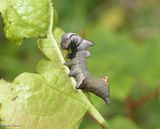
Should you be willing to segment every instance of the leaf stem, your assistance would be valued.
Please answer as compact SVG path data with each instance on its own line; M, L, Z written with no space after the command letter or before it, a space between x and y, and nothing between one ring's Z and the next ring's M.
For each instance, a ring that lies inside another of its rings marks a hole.
M94 106L91 106L88 113L89 113L89 114L96 122L100 124L103 129L110 129L110 128L108 124L102 116L97 110Z
M81 98L85 101L84 103L88 106L89 110L89 114L93 117L95 121L101 125L103 129L110 129L109 125L108 124L104 119L102 116L95 108L89 100L84 94L82 91L83 90L80 90L76 91L80 94ZM50 6L50 24L49 28L48 32L49 30L49 35L51 38L53 44L61 62L64 63L65 61L64 56L63 58L62 52L61 52L57 43L53 35L53 31L52 33L53 28L53 24L54 10L52 4ZM76 85L76 81L72 78L71 77L71 82L74 86ZM69 71L68 67L64 66L65 68L66 73L67 73L68 75Z

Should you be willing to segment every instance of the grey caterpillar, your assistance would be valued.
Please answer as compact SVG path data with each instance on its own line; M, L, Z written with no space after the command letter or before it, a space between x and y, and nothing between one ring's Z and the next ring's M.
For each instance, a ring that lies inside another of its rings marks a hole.
M69 76L74 77L77 83L76 86L77 89L85 89L85 90L95 94L96 95L100 97L108 104L110 104L110 94L108 81L108 77L96 78L92 77L88 71L87 69L87 65L86 58L90 56L91 55L87 48L93 46L93 44L91 41L83 39L78 35L74 33L67 33L62 36L61 45L61 47L66 50L71 50L71 54L70 52L67 56L68 59L69 57L70 61L64 63L70 68L70 71Z

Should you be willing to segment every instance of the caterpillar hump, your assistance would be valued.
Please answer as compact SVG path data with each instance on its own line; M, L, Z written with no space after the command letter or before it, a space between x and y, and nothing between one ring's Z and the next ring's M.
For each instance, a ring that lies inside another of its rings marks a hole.
M67 57L68 59L69 57L70 61L64 63L70 68L70 71L69 76L74 77L77 83L76 86L77 89L84 89L90 92L95 94L100 97L108 104L110 103L110 93L109 89L108 78L107 77L99 78L98 79L91 76L87 69L87 65L86 58L90 56L91 55L87 48L92 46L94 45L91 41L83 39L78 35L74 33L67 33L63 35L61 42L61 47L66 50L71 50L71 54L70 52Z
M74 33L67 33L63 35L61 42L61 47L66 50L70 49L80 51L88 48L89 47L94 45L91 41L87 40L85 40L78 35Z

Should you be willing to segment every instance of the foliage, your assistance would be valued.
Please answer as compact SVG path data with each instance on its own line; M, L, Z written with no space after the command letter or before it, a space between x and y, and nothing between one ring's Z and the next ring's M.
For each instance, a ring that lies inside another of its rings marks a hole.
M59 16L58 26L62 27L67 32L74 32L78 33L84 37L91 40L95 43L95 47L91 48L92 57L88 58L89 71L95 76L104 75L108 75L110 79L111 97L111 105L105 109L105 103L94 95L91 95L91 100L93 100L94 104L107 120L112 128L117 128L121 129L128 128L155 129L160 128L159 124L160 114L159 90L160 84L160 79L159 75L160 71L160 62L159 58L160 52L160 43L159 45L160 37L160 26L159 7L160 5L158 0L111 0L54 0L54 4L58 12ZM45 57L37 50L35 42L37 41L34 39L25 40L23 46L18 47L8 43L1 33L0 48L0 76L8 80L12 80L17 75L24 71L33 72L37 61ZM99 129L100 127L95 124L90 118L89 116L86 116L79 129Z
M66 128L71 129L75 129L79 128L80 123L83 117L87 111L91 114L100 125L105 129L109 128L107 124L103 118L99 113L94 107L89 100L81 90L75 90L75 81L69 78L68 73L69 72L68 68L63 65L64 61L64 58L58 45L58 42L64 32L60 30L55 29L55 38L53 34L54 17L54 11L51 0L44 0L26 1L24 4L22 0L17 1L13 0L8 0L8 6L1 12L4 22L5 28L5 34L8 39L15 43L20 44L23 40L23 38L38 38L38 45L39 49L43 52L48 59L40 61L36 69L36 73L31 73L25 72L16 77L12 83L7 82L3 80L0 81L0 89L1 93L0 100L1 107L0 112L0 117L2 125L7 128L10 128L10 126L20 126L20 128L29 128L33 129L38 128L38 129L49 128L63 129Z

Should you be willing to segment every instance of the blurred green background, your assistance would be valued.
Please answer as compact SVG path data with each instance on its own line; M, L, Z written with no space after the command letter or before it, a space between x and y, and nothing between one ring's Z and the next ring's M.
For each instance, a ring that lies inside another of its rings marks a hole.
M92 56L88 60L88 67L90 72L95 76L101 76L108 75L110 80L111 100L111 105L107 106L102 100L94 95L91 95L92 102L105 118L113 129L160 129L160 50L160 0L54 0L54 6L56 7L59 17L58 26L62 28L66 32L74 32L79 34L95 43L95 46L90 49ZM45 58L38 49L35 38L27 40L20 46L10 43L6 40L3 33L2 20L0 17L0 78L3 78L8 81L12 81L17 75L23 72L34 72L36 64L40 59ZM101 129L87 114L81 125L80 129Z

